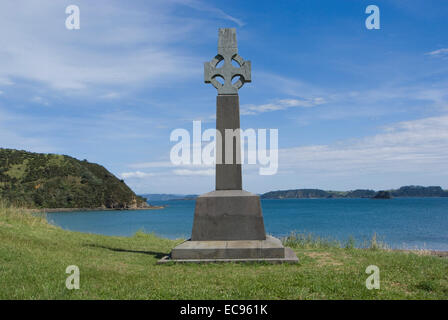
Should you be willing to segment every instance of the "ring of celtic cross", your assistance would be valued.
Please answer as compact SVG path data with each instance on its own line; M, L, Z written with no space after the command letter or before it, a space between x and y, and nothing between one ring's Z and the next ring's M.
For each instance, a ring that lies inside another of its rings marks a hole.
M204 62L204 79L205 83L210 83L218 90L218 94L237 94L239 89L247 82L251 82L251 61L245 61L242 57L238 55L238 50L236 40L236 31L233 27L227 29L219 29L218 54L209 62ZM223 67L218 68L216 67L223 59L224 61ZM235 77L239 77L239 80L234 83L231 83ZM233 59L240 67L235 67L232 63ZM223 84L216 80L218 77L223 79Z

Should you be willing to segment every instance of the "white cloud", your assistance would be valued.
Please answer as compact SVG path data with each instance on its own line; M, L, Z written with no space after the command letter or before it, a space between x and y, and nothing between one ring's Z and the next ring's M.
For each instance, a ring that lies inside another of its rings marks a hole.
M181 169L171 171L176 175L185 176L212 176L215 174L215 170L213 169L199 170Z
M232 16L228 14L224 11L218 8L208 5L205 1L187 0L173 0L173 2L182 4L186 6L188 6L196 10L203 11L210 13L213 15L223 19L228 20L235 23L240 27L244 25L245 23L240 19Z
M272 103L265 104L259 105L243 105L241 108L241 115L252 115L260 113L282 110L294 107L298 107L307 108L316 106L325 103L325 99L321 97L314 98L290 99L279 99Z
M409 103L413 103L420 108L433 108L437 110L448 110L448 97L446 89L448 85L446 79L437 77L433 81L413 84L409 84L409 76L401 79L391 79L386 82L379 83L378 86L343 89L337 89L330 87L323 87L298 78L292 78L269 72L257 71L257 90L264 92L274 92L278 96L289 96L296 100L308 102L303 107L323 104L326 112L317 112L307 115L307 120L302 117L299 121L309 123L317 117L328 120L333 120L354 117L363 117L380 116L392 113L409 113L412 107ZM278 100L269 103L258 105L241 105L241 114L256 114L265 112L285 109L286 105ZM434 78L434 71L428 70L422 78ZM444 49L434 51L434 55L445 53ZM251 106L254 110L247 108Z
M384 127L380 133L362 138L346 140L339 143L304 146L283 149L279 149L279 174L298 175L306 173L312 176L316 180L329 178L333 176L340 177L355 177L362 175L372 174L386 179L389 174L405 173L410 175L423 173L428 176L432 174L448 176L448 115L437 117L432 117L409 121L400 122ZM165 176L171 173L182 176L212 176L214 172L213 166L194 169L194 166L182 166L178 169L167 171L166 169L177 167L166 161L137 163L128 166L135 168L160 168ZM256 173L255 169L245 165L245 173L251 172Z
M0 85L5 86L13 85L15 83L13 82L9 79L8 78L0 77Z
M276 92L293 97L303 98L307 99L311 99L314 97L320 97L324 95L324 94L328 94L327 90L324 90L320 87L307 82L298 77L290 78L292 77L286 77L280 74L269 72L254 70L254 78L257 77L257 87L262 90L267 90Z
M187 38L188 33L196 27L196 20L177 19L162 2L145 3L143 8L137 10L118 2L79 2L81 13L81 30L66 30L64 23L66 16L64 2L23 0L19 6L16 1L5 0L0 3L0 35L3 44L0 49L0 85L12 84L17 79L24 79L46 85L52 88L69 92L76 90L87 92L106 86L134 86L138 84L148 86L157 86L166 81L179 81L183 78L192 76L201 70L193 67L201 63L188 53L177 48L179 40Z
M357 139L346 140L336 143L293 147L279 150L279 173L272 176L259 176L258 165L245 165L243 170L246 189L256 192L265 192L270 190L306 187L346 189L357 188L370 188L377 189L395 187L408 184L439 185L446 186L445 182L448 178L448 115L394 123L382 128L378 134ZM160 190L186 193L193 178L195 182L194 192L204 192L213 185L214 167L173 166L169 161L154 161L129 165L136 168L158 168L155 179L134 179L131 184L143 192L150 190Z
M124 179L137 178L139 179L153 176L155 175L151 173L147 173L139 171L134 171L136 172L125 172L120 174L120 176Z
M34 96L30 101L34 103L43 105L48 106L49 106L49 102L45 99L40 96Z
M205 164L203 163L199 164L195 164L191 163L191 164L180 165L176 165L172 163L169 161L154 161L152 162L145 162L129 164L128 167L136 169L155 168L159 168L180 167L187 168L196 167L210 167L215 166L212 164Z
M297 172L311 172L317 175L356 175L360 173L375 173L379 175L387 175L387 173L406 172L410 174L423 172L428 173L438 173L442 175L448 175L448 116L440 116L396 123L385 128L383 132L376 135L360 139L346 141L329 145L316 145L283 149L279 150L279 169L287 171L292 169Z
M108 93L101 95L100 98L105 99L115 99L120 98L121 95L119 93L115 92L108 92Z
M49 139L35 135L29 135L18 130L18 128L29 128L33 126L33 122L24 121L22 118L4 111L0 107L0 147L24 150L35 152L56 152L56 150Z
M141 143L157 136L156 130L148 130L149 126L154 127L159 123L159 119L143 115L134 115L127 111L111 112L87 116L77 115L56 115L46 112L39 115L41 108L34 112L11 112L0 100L0 146L6 146L39 152L48 152L61 153L73 155L77 149L81 151L82 157L91 158L93 154L100 155L100 149L104 148L103 154L106 155L117 147L125 153L128 148L141 148ZM88 156L83 153L91 150ZM119 124L111 127L111 123Z
M167 161L155 161L153 162L149 162L135 163L128 165L128 167L133 168L143 169L146 168L153 168L170 167L174 165L171 162Z
M443 48L436 50L426 53L428 55L439 57L441 57L448 56L448 48Z

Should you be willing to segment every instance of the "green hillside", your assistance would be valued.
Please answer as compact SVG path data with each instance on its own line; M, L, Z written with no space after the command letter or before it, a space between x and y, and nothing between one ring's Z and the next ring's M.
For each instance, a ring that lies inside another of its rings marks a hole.
M14 205L32 208L113 208L119 209L143 207L147 206L145 199L136 195L123 181L118 179L101 165L78 160L69 156L52 154L42 154L16 150L0 148L0 198Z

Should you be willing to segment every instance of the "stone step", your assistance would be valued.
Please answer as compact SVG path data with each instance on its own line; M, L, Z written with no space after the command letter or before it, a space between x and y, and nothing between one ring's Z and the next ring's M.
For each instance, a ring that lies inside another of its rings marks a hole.
M293 262L298 260L294 252L288 248L284 248L280 240L271 236L267 236L265 240L248 240L226 241L194 241L188 240L175 247L171 252L171 256L163 259L159 262L166 262L170 261L179 262L194 262L231 261L239 262L246 261L268 261L275 260L278 262L285 260Z

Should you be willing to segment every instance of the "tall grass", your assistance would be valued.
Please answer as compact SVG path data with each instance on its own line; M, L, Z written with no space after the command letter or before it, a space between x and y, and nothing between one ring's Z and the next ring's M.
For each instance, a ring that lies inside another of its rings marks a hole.
M351 236L345 241L336 240L329 237L325 237L317 236L311 233L306 233L292 232L286 237L282 238L282 241L285 246L293 248L312 249L316 249L320 248L324 249L329 248L341 248L352 249L359 248L375 250L384 249L389 249L388 245L383 241L378 239L377 233L374 233L371 239L362 241L363 242L357 242L355 238Z
M25 208L19 208L11 206L10 204L0 199L0 218L4 223L17 224L23 224L32 226L37 225L47 225L46 215L43 213L34 213L30 210Z
M291 232L288 236L282 239L283 244L288 247L295 248L326 248L337 247L337 248L341 247L340 241L328 238L317 236L311 233L305 233Z

